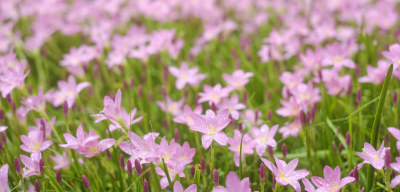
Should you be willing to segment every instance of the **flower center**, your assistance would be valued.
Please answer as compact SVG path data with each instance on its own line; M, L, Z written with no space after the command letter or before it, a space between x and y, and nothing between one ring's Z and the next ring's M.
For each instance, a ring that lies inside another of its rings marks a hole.
M36 151L40 149L41 145L41 143L39 142L33 141L33 151Z
M210 129L207 134L209 135L213 135L216 134L216 130L212 124L209 124L209 129Z
M343 59L339 57L336 57L333 59L334 63L339 63L343 61Z
M100 149L99 148L98 146L93 146L89 148L89 151L91 154L96 152Z
M378 160L378 156L376 155L373 156L374 161L377 161Z
M286 177L284 172L282 170L280 173L280 179L285 180L283 181L287 181L290 179L286 178Z
M211 97L212 101L216 101L215 102L220 100L220 98L218 94L214 93L213 93Z

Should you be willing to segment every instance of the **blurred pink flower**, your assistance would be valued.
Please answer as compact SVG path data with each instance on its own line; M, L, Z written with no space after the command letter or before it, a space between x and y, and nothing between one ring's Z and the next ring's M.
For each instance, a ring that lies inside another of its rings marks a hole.
M20 155L20 158L23 164L25 165L26 169L24 169L23 178L25 178L34 175L39 175L40 173L40 163L41 155L40 151L36 151L32 153L31 152L31 157L28 157L24 155Z
M227 82L229 88L230 87L232 89L240 89L244 87L249 81L249 78L255 75L251 72L246 72L246 74L243 70L239 69L235 71L234 71L232 75L226 74L222 74L223 79Z
M349 54L347 48L337 42L334 43L326 46L325 49L324 57L322 60L322 65L325 66L331 66L331 65L336 69L340 70L342 67L355 68L355 63L350 59L349 58Z
M82 126L78 126L76 134L76 138L72 136L72 135L68 133L64 133L64 137L67 143L68 144L60 144L60 146L66 148L75 149L79 154L83 155L88 158L90 158L102 152L111 147L115 144L115 139L110 138L101 140L100 142L98 141L99 137L94 131L95 130L90 130L88 134L84 132Z
M9 128L6 126L0 126L0 132L3 132Z
M43 132L39 130L33 130L35 131L30 131L28 134L28 136L25 135L21 135L20 138L23 144L19 147L23 150L29 153L32 153L36 151L43 151L50 147L52 145L52 141L46 140L45 141L45 137L44 132Z
M400 130L396 128L392 127L389 127L388 130L392 135L392 136L396 138L397 142L396 143L396 147L398 150L399 152L400 150Z
M214 189L213 188L212 192L251 192L250 182L248 177L247 177L242 180L238 177L236 173L230 171L226 177L226 181L225 183L226 187L218 186Z
M22 117L26 117L27 114L32 110L39 112L44 112L45 110L46 95L43 94L43 89L44 88L40 87L36 96L35 95L31 95L27 98L20 101L23 105L18 109L17 113L19 113Z
M362 77L360 77L358 81L361 83L374 83L376 84L383 83L385 79L387 71L390 65L387 61L383 60L379 60L378 63L378 65L375 69L373 66L369 65L367 67L367 75Z
M287 123L279 129L279 133L281 133L283 138L287 138L290 135L294 137L297 137L298 133L301 131L302 125L300 121L300 118L296 118L293 122L289 123Z
M217 115L211 110L207 110L205 116L200 115L192 113L191 117L193 118L194 124L189 128L191 129L202 133L202 144L205 149L207 149L211 144L213 140L214 140L221 145L225 146L228 142L228 138L224 132L221 131L228 125L231 120L229 118L229 110L225 109L217 114Z
M239 110L246 108L245 104L239 103L239 98L237 94L235 94L230 98L223 98L222 102L218 105L218 112L220 112L225 109L228 109L232 118L235 120L238 120L240 115Z
M185 98L183 98L178 101L173 101L169 96L168 98L167 96L166 101L156 101L157 105L164 111L169 113L175 116L181 114L182 106L184 104L185 100Z
M285 186L289 184L290 185L297 191L295 192L300 192L301 188L300 184L298 180L306 177L309 173L309 171L305 170L300 170L294 171L297 166L298 162L298 158L295 159L291 161L287 164L283 161L274 156L275 162L277 166L276 166L269 161L269 160L262 158L261 159L268 168L274 175L277 182L280 184Z
M394 44L389 47L389 51L383 51L382 53L390 62L390 63L394 65L394 69L400 68L400 44L396 44L398 43Z
M240 156L240 146L242 140L242 160L243 161L244 159L244 155L247 154L252 154L253 152L253 148L255 147L255 143L252 139L250 133L248 133L244 134L243 139L243 141L242 138L242 133L238 130L234 130L234 137L232 138L228 138L228 144L231 145L227 148L230 150L234 152L234 160L235 164L238 168L239 164Z
M66 100L68 104L68 108L72 108L74 104L76 98L81 91L85 88L91 85L90 84L89 82L84 82L77 84L76 83L75 79L71 74L68 78L68 81L58 81L58 84L59 90L54 92L55 93L51 94L50 100L52 101L54 106L57 107L61 105L62 105Z
M305 107L303 107L303 103L300 103L303 101L300 101L297 97L293 96L291 96L288 101L282 100L281 99L281 104L284 106L278 109L277 109L276 113L281 116L286 117L292 116L296 117L299 116L301 110L307 111L306 110L308 109Z
M364 149L363 147L364 153L358 152L357 155L364 160L362 163L358 164L357 168L360 169L361 169L364 164L371 164L375 169L379 170L383 168L384 166L384 164L385 150L390 148L386 148L384 147L384 143L383 141L379 149L376 151L373 146L372 147L369 143L365 142L364 145Z
M44 118L39 118L35 119L36 126L29 126L28 129L30 131L42 131L44 130L46 138L51 136L52 128L54 126L56 119L56 117L53 117L51 120L51 122L46 122L48 121Z
M183 189L182 184L178 181L176 181L174 185L173 192L197 192L197 188L196 184L193 184L189 186L186 190Z
M399 173L400 173L400 157L396 157L396 162L390 164L390 168L391 168L395 171ZM391 188L395 188L396 186L400 184L400 175L396 175L398 176L395 176L391 182Z
M26 67L27 69L27 64L25 60L21 61L18 61L17 58L16 54L12 52L9 52L9 53L3 56L0 55L0 92L2 93L2 97L5 98L13 89L22 87L24 84L25 78L28 76L29 72L25 73Z
M188 104L183 107L183 112L177 115L173 120L174 122L178 123L187 124L189 127L193 125L194 122L192 118L191 119L191 114L194 113L200 115L202 114L202 107L201 105L197 105L195 109L193 111Z
M228 87L222 88L221 84L218 84L213 87L212 87L208 85L204 85L204 92L199 93L200 98L197 102L202 103L208 101L210 105L213 103L217 106L220 102L222 98L228 97L229 93L232 91L231 88Z
M8 172L9 168L8 164L4 164L0 169L0 191L4 191L5 192L9 191L10 187L9 189L8 178Z
M264 124L259 129L255 127L253 127L253 138L256 145L255 147L256 149L257 154L261 157L266 150L268 146L275 147L277 146L277 144L274 138L275 135L278 128L278 125L275 125L269 129L268 125Z
M341 171L338 165L333 171L331 167L325 165L324 170L324 178L313 176L311 179L316 186L317 186L317 190L315 190L311 183L305 178L302 179L303 182L305 186L306 191L311 192L321 191L322 192L337 192L347 184L348 184L355 181L355 178L349 176L342 179L340 179L341 175Z
M247 109L246 111L241 114L241 119L248 122L253 126L260 126L262 123L263 122L261 118L262 112L257 110L258 111L254 111L251 109Z
M69 159L67 154L64 150L62 154L57 153L55 156L50 156L50 158L57 164L53 167L56 171L57 170L64 168L68 168L70 165Z
M187 84L188 84L192 86L197 86L200 82L206 78L206 74L198 74L199 68L197 67L192 68L188 68L188 66L186 62L182 62L180 68L174 67L173 66L169 67L169 69L170 73L174 75L177 78L176 83L176 88L180 90Z
M160 134L155 132L149 133L143 136L143 139L134 133L132 132L128 132L129 142L123 142L119 143L119 146L122 151L130 155L132 157L128 158L133 162L137 159L141 159L141 163L147 163L151 161L155 161L159 159L157 155L157 144L155 143L156 137Z

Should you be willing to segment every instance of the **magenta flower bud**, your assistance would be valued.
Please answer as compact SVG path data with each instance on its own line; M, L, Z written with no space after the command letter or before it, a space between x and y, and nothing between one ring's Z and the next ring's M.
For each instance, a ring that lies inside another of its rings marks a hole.
M202 158L201 161L201 171L204 173L206 170L206 163L204 158Z
M268 146L268 150L270 157L273 157L274 155L273 148L270 146Z
M150 91L148 94L148 98L149 102L151 102L152 103L154 99L153 98L153 93Z
M256 123L259 118L260 113L259 115L260 111L258 110L256 110L255 113L255 121Z
M393 105L397 105L398 103L398 97L396 89L393 94Z
M12 99L10 94L9 94L6 96L6 100L8 104L12 104Z
M151 176L151 171L147 171L148 177L150 180ZM147 164L145 164L146 170L150 170L149 165Z
M247 95L247 91L244 91L243 94L243 103L246 104L247 104L248 96Z
M143 183L143 192L149 192L149 185L147 180L145 179Z
M4 112L1 108L0 111L0 122L4 122Z
M272 112L273 111L269 110L268 109L267 116L268 121L271 121L272 119Z
M120 166L121 167L119 168L124 169L125 165L124 164L124 157L122 153L120 156L120 162L119 160Z
M265 167L263 163L261 163L260 166L260 180L263 181L265 180Z
M167 82L168 80L169 69L168 65L164 65L163 68L163 78L164 82Z
M389 135L390 134L386 133L384 139L384 144L385 146L389 145Z
M17 174L22 174L22 169L21 164L18 158L15 157L14 159L14 163L16 170Z
M16 111L16 105L13 101L12 106L13 112L15 115Z
M244 126L243 122L242 124L241 122L238 127L239 131L242 131Z
M286 159L287 153L287 147L285 143L283 144L282 145L282 153L283 159Z
M44 160L41 158L39 161L40 173L43 174L44 174L44 168L43 168L45 165Z
M141 85L139 85L138 88L138 97L141 98L142 98L143 94L143 90Z
M128 174L131 175L132 175L133 171L133 169L132 164L130 160L127 160L127 166Z
M110 151L107 149L106 151L106 155L109 160L113 159L112 158Z
M35 192L40 192L41 191L40 186L40 185L37 179L35 181L34 189L35 187Z
M363 187L361 190L361 192L365 192L365 188Z
M339 143L338 148L338 152L340 153L341 152L343 148L343 144L341 143Z
M348 131L346 134L346 145L349 147L351 144L351 139L350 134Z
M313 120L315 119L315 117L317 110L318 109L317 104L314 104L311 109L310 115L310 119Z
M307 118L305 113L302 109L300 112L300 121L303 126L307 124Z
M57 170L56 175L56 180L60 185L62 183L62 179L60 170Z
M194 177L196 168L194 164L191 168L190 172L192 177Z
M68 108L68 102L66 101L64 102L62 108L63 106L63 112L64 116L68 116L69 109Z
M384 164L386 169L390 169L391 160L391 156L390 151L389 149L386 149L384 157Z
M7 142L7 140L5 132L1 132L1 142L5 145Z
M275 177L273 177L272 188L274 190L276 185L276 181Z
M90 183L88 179L84 174L81 178L82 178L82 181L84 186L88 191L90 188Z
M129 88L129 86L127 80L123 80L123 86L124 90L128 90Z
M134 87L134 81L135 83L134 78L131 78L130 81L130 88L133 89Z
M216 185L220 184L219 183L219 175L217 170L215 169L214 168L213 175L213 183Z
M217 111L217 107L215 103L213 102L211 105L211 110L215 112Z
M143 171L140 163L138 159L136 159L134 163L135 163L135 167L137 175L141 175Z
M167 91L165 87L166 86L162 86L162 95L164 99L167 99L168 94L167 96Z
M176 128L174 133L175 137L175 142L179 142L180 137L179 132L178 128L177 130Z
M335 152L336 154L337 150L335 142L333 140L332 145L334 154Z
M358 170L357 167L353 169L352 169L349 174L349 176L356 178L355 179L355 181L353 182L358 183L359 178L358 174Z
M358 104L360 104L362 100L362 93L360 88L357 89L356 102Z

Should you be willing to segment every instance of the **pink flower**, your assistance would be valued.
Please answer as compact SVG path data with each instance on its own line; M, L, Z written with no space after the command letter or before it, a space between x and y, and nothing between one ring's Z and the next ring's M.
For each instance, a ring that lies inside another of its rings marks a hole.
M398 43L394 44L389 47L389 51L383 51L382 53L390 62L390 63L394 65L394 69L396 69L400 67L400 44L396 44Z
M302 125L299 118L298 118L293 121L294 122L288 123L287 123L279 129L279 133L281 133L283 137L283 138L287 138L290 135L294 137L297 137L298 133L301 131Z
M228 109L232 118L235 120L238 120L240 115L239 110L246 108L245 104L239 103L239 98L237 94L234 94L230 99L228 98L223 98L222 102L218 105L218 112L219 112L225 109Z
M228 87L232 88L233 89L239 89L243 87L249 82L249 78L253 76L254 74L251 72L247 72L246 74L243 70L239 69L239 70L234 71L232 75L224 74L222 76L224 80L228 83Z
M274 156L275 162L277 166L276 166L269 161L269 160L262 158L261 159L268 168L274 175L277 182L282 185L291 185L297 192L301 192L301 187L299 182L297 181L307 176L310 173L306 170L300 170L294 171L297 166L298 162L298 158L295 159L291 161L287 164L283 161Z
M111 121L112 125L111 127L110 125L110 130L112 131L116 129L120 129L126 131L125 127L129 129L132 125L140 121L143 117L134 118L137 109L135 108L128 114L125 110L121 108L121 96L122 94L120 88L115 96L115 101L113 101L110 97L106 96L104 99L104 107L102 111L98 114L91 115L92 117L96 117L95 123L97 123L103 121L103 120L107 120Z
M202 144L205 149L207 149L211 144L213 140L214 140L221 145L225 146L228 142L228 138L224 132L221 131L228 125L231 120L229 118L229 109L228 111L227 109L220 112L216 115L215 114L212 110L207 110L205 116L200 115L192 113L191 117L193 118L194 123L190 128L190 129L203 133L202 138Z
M253 129L254 139L256 151L259 156L262 156L265 151L266 151L267 147L267 146L276 147L277 145L276 140L275 142L274 137L278 128L278 125L274 125L270 130L268 126L269 125L264 124L259 129L254 127Z
M248 122L253 126L257 126L261 125L263 121L260 118L262 114L262 112L260 111L253 111L252 109L248 109L243 113L241 115L241 119Z
M253 149L255 146L255 144L251 137L252 136L248 133L246 133L243 137L243 141L242 138L242 133L238 130L234 130L234 137L232 138L228 138L229 147L228 149L234 152L234 161L236 166L239 166L240 154L240 149L241 139L242 141L242 162L244 158L245 153L246 154L251 154L253 153Z
M315 103L321 100L320 91L320 89L318 88L313 88L313 84L310 80L310 82L306 84L302 83L299 84L293 88L289 90L291 94L300 100L303 105L307 105Z
M143 139L134 133L132 132L128 132L129 142L121 142L119 145L120 149L124 152L130 155L131 155L130 159L133 163L136 159L142 159L141 163L147 163L151 161L158 161L159 159L157 154L157 150L158 146L155 142L156 138L159 134L160 133L149 133L143 136Z
M5 98L13 89L22 87L24 84L25 78L28 76L29 72L25 73L25 69L27 68L27 64L26 61L18 61L16 56L17 55L12 52L11 52L3 56L0 56L0 92L2 93L2 97Z
M0 169L0 191L4 191L5 192L9 191L8 176L8 172L9 168L8 164L4 164Z
M50 158L57 164L53 167L56 171L57 170L64 168L68 168L70 165L70 164L68 156L65 151L61 154L57 153L56 156L50 156Z
M51 120L51 122L46 122L48 121L44 118L39 118L35 119L36 126L29 126L28 129L30 131L44 131L46 137L50 137L51 135L53 125L54 126L56 119L56 117L53 117Z
M157 105L164 111L169 113L175 116L181 113L181 109L183 104L184 104L185 100L185 98L183 98L178 101L174 101L169 97L167 97L166 102L164 101L156 101Z
M25 99L20 102L24 105L20 107L17 112L19 111L19 112L22 117L26 117L29 111L34 110L38 112L43 112L45 109L46 96L43 93L43 87L39 88L38 94L37 96L33 95L32 95Z
M397 141L396 146L399 152L400 150L400 130L396 128L392 127L389 127L388 130L392 135L394 137L395 137Z
M81 82L83 83L76 84L75 78L71 75L68 77L68 81L58 81L58 86L60 90L53 93L51 99L55 107L62 105L66 100L68 104L68 108L71 108L74 104L76 98L81 91L85 88L91 85L90 84L89 82Z
M184 190L180 182L178 181L176 181L174 185L173 192L197 192L197 188L196 184L193 184L189 186L186 190Z
M226 183L225 181L226 187L218 186L213 190L211 191L214 192L251 192L250 182L248 177L247 177L242 180L238 177L236 173L230 171L226 177Z
M391 163L390 166L392 169L399 173L400 173L400 157L396 157L396 161L395 163ZM400 175L397 175L396 178L395 176L391 182L391 188L393 188L400 184Z
M83 155L88 158L90 158L102 152L111 147L115 144L115 139L109 138L110 139L105 139L98 142L99 136L93 131L95 130L90 130L88 134L84 132L82 126L78 126L76 134L77 136L76 138L72 136L72 135L68 133L64 133L64 137L67 143L68 144L60 144L60 146L66 148L75 149L79 154Z
M202 111L202 106L198 104L194 110L191 109L189 105L185 105L183 108L183 112L175 117L173 120L174 122L178 123L187 124L189 127L193 125L194 122L192 118L191 119L191 114L194 113L200 115L201 115Z
M35 131L30 131L28 134L28 136L22 135L20 137L23 144L19 147L23 150L27 152L32 153L36 151L43 151L50 147L52 145L52 141L45 140L45 137L44 132L43 132L39 130L33 130Z
M322 80L326 87L329 95L338 95L342 96L346 94L350 88L351 86L351 76L349 75L339 76L339 71L335 69L325 69L321 71L322 75Z
M302 179L303 182L305 186L306 191L311 192L317 191L326 192L337 192L347 184L348 184L355 181L355 178L349 176L342 179L340 179L341 175L341 171L338 165L333 171L332 168L328 166L324 166L324 176L325 178L314 176L311 178L313 182L317 187L317 190L315 190L311 183L305 178Z
M177 78L176 83L176 88L180 90L187 84L191 85L192 86L197 86L200 82L206 78L206 75L204 74L198 74L199 68L197 67L192 68L188 68L186 62L182 62L180 68L170 66L169 69L170 73L174 75Z
M364 145L364 153L359 152L357 155L364 160L362 163L358 164L357 168L360 169L361 169L364 164L371 164L375 169L379 170L383 168L384 164L384 162L385 150L390 148L386 148L384 147L384 143L383 141L377 152L374 148L374 147L369 144L370 143L365 142Z
M348 58L349 56L349 52L347 48L337 42L330 45L327 45L325 49L325 56L323 60L322 61L322 65L325 66L329 66L333 65L335 69L340 69L344 66L350 68L355 68L355 64L352 60Z
M75 75L81 76L85 74L84 73L83 66L87 66L91 60L95 59L99 54L95 47L88 46L86 45L82 45L81 47L77 48L71 48L70 53L64 55L60 65L68 67L67 68L67 70Z
M376 84L383 83L386 76L387 70L388 69L390 65L387 61L383 60L380 60L379 59L377 68L372 67L374 66L368 65L367 68L367 75L359 78L359 82L362 83L374 83Z
M204 92L199 93L200 98L197 102L202 103L208 101L210 105L213 103L216 105L217 105L220 103L221 99L227 97L231 91L230 87L222 88L223 87L219 84L218 84L213 87L212 87L208 85L204 85Z
M31 157L28 157L24 155L20 155L20 159L27 169L26 171L24 168L23 178L25 178L34 175L39 175L40 173L40 163L41 155L40 151L36 151L32 153L31 152Z
M0 126L0 132L3 132L9 128L6 126Z
M284 117L294 116L295 117L299 116L301 110L305 110L304 111L308 108L303 107L302 101L300 101L297 97L293 96L292 95L289 99L289 101L281 100L281 104L284 106L278 109L277 109L276 113Z

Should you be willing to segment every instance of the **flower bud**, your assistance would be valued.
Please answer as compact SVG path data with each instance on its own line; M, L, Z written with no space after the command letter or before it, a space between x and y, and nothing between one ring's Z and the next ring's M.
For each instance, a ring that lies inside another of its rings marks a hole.
M82 178L82 181L84 186L88 191L90 188L90 183L88 179L84 174L81 178Z
M356 102L358 104L360 104L362 100L362 93L360 88L357 89Z
M60 170L57 170L56 175L56 180L60 185L62 183L62 179L61 175Z
M391 156L390 151L389 149L386 149L384 157L384 164L386 169L390 169L391 160Z
M35 192L40 192L41 191L40 186L40 185L37 179L35 181L34 189L35 187Z
M177 130L176 128L174 132L175 138L175 142L179 142L180 137L179 132L178 128Z
M307 118L305 113L302 109L300 112L300 121L303 127L304 126L307 124Z
M194 164L191 168L190 172L192 177L194 177L196 168Z
M270 146L268 146L268 152L271 158L272 157L274 156L273 148Z
M44 160L41 158L39 162L40 172L42 174L44 174L44 168L43 168L45 165Z
M346 145L349 147L351 144L351 139L350 134L348 131L346 134Z
M363 187L361 190L361 192L365 192L365 188Z
M164 99L167 99L168 95L167 96L167 91L165 87L166 86L162 86L162 95Z
M355 181L353 182L358 183L359 179L357 166L356 168L352 169L349 174L349 176L356 178L355 179Z
M143 183L143 192L149 192L149 185L147 180L145 179Z
M216 185L220 184L219 183L219 178L218 171L215 169L214 168L213 175L213 183Z
M121 167L119 168L124 169L125 165L124 164L124 157L122 153L120 156L120 162L119 160L120 166Z
M5 145L7 142L7 140L5 132L1 132L0 136L1 134L1 142Z
M22 168L19 160L16 156L14 159L14 163L16 170L17 174L22 174Z
M205 173L204 172L206 171L206 163L204 157L201 159L201 172Z
M268 121L271 121L272 119L272 112L273 111L269 110L268 109L267 116Z
M282 153L283 159L286 159L287 153L287 147L285 143L283 144L282 145Z
M246 105L248 100L247 91L244 91L243 93L243 97L242 101L243 99L243 104L245 104Z
M131 161L128 159L127 164L127 168L129 176L130 175L132 175L133 171L133 169Z
M275 176L274 178L273 176L272 189L275 190L276 182Z
M141 175L143 171L140 163L138 159L136 159L134 163L135 163L135 167L137 175Z
M142 85L139 85L138 88L138 97L141 98L142 98L143 94L143 90Z
M1 108L0 111L0 122L4 122L4 112Z
M68 106L68 102L66 101L64 102L62 108L63 106L63 112L64 116L68 116L69 109Z
M106 151L106 155L109 160L113 159L112 158L110 151L107 149Z
M398 103L398 97L396 89L393 94L393 105L397 105Z
M386 133L384 139L384 144L385 146L389 145L389 135L390 134Z
M265 167L263 163L261 163L260 166L260 180L263 181L265 180Z
M338 148L338 153L340 153L343 149L343 144L341 143L339 143Z
M335 142L333 140L332 145L334 154L335 152L336 154L337 150Z

